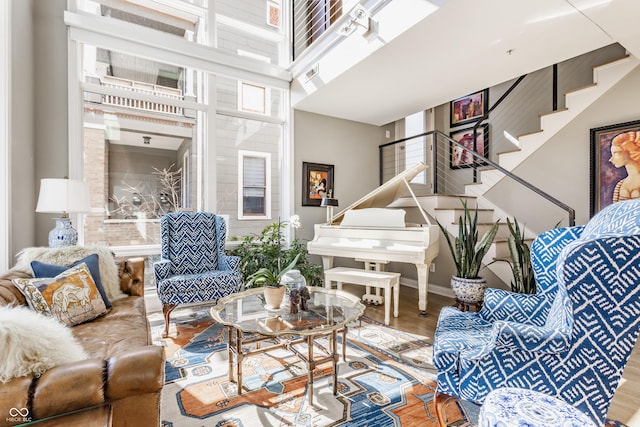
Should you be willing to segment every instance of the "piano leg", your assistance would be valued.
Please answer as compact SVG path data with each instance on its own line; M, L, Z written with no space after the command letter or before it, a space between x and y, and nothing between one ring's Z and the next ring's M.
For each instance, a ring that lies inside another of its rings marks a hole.
M333 268L333 263L334 257L332 256L323 256L325 255L322 256L323 268L325 271L330 269Z
M427 264L415 264L417 269L418 283L418 298L419 314L422 318L427 316L426 308L427 310L428 286L428 273L429 273Z

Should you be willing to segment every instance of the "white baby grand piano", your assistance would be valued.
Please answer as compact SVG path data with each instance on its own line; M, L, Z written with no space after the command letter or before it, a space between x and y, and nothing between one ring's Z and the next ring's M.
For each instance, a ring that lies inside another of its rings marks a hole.
M422 208L409 185L409 181L427 168L422 162L391 179L333 217L330 225L317 223L314 227L314 239L308 243L309 254L321 255L325 271L333 267L333 257L345 257L364 261L367 269L372 266L380 270L387 262L413 263L417 268L418 286L418 306L421 316L426 315L429 265L438 254L439 229L437 225L433 225ZM425 224L405 224L405 210L386 207L401 196L408 189Z

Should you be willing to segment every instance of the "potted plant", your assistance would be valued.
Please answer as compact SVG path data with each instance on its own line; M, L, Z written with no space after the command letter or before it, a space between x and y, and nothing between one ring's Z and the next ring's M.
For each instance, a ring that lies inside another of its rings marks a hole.
M515 218L513 225L508 218L507 223L510 234L508 238L508 244L510 255L509 263L513 274L513 280L511 283L511 291L520 293L531 294L536 293L536 284L530 256L530 247L525 243L524 228L521 229L517 220Z
M486 287L486 279L480 277L479 272L482 266L482 261L490 248L499 228L499 219L479 238L478 225L478 211L477 206L472 216L465 200L461 200L463 207L463 213L458 219L458 233L453 243L446 228L438 221L438 224L445 237L456 266L456 275L452 277L451 283L452 289L458 301L470 304L478 304L483 301Z
M292 216L289 222L277 221L266 226L259 235L251 235L244 238L240 245L230 253L240 257L240 269L245 280L241 288L265 287L265 299L270 298L272 294L284 296L285 288L280 282L284 275L293 269L298 269L310 286L317 286L321 284L322 266L308 263L306 245L297 239L293 240L289 246L285 247L282 229L290 224L297 229L299 222L298 216ZM265 305L274 306L270 299ZM279 307L281 301L274 305ZM287 266L282 268L282 264Z
M244 286L249 288L254 287L264 287L265 308L270 309L279 309L285 294L285 287L280 281L285 274L295 266L300 256L298 253L292 262L282 269L279 267L275 270L265 267L261 268L249 276Z
M282 265L287 265L297 258L294 268L300 271L310 286L321 286L322 266L317 264L312 264L308 261L306 244L297 239L293 240L289 246L285 247L283 232L284 227L290 225L296 229L299 221L295 215L288 221L279 221L269 224L258 234L254 234L244 237L239 245L229 253L240 257L240 271L246 279L262 268L266 268L274 272L278 272ZM243 287L247 288L247 283L243 283Z

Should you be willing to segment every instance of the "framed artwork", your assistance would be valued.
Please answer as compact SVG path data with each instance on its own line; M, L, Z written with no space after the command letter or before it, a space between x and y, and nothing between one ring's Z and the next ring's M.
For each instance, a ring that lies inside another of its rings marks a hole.
M303 161L302 206L319 206L323 197L327 197L329 191L331 191L331 196L335 198L334 179L334 166L332 165L304 162Z
M456 99L450 103L450 126L453 127L471 122L485 115L488 108L488 97L489 91L487 89Z
M474 165L483 165L486 163L478 159L474 164L474 156L469 150L475 151L487 158L489 154L488 124L482 124L477 129L477 138L474 145L473 127L450 132L450 138L464 145L467 149L459 147L450 142L450 168L454 169L470 167Z
M640 120L594 128L590 129L591 157L590 166L591 180L590 203L590 215L593 216L603 208L618 201L635 198L640 198L640 175L638 171L640 167Z

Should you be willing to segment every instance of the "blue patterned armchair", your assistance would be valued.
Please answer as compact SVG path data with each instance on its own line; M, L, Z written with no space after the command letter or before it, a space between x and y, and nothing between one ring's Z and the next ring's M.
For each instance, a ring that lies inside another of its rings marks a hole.
M163 305L165 328L164 336L168 336L170 314L177 305L210 301L216 301L220 298L238 291L242 281L242 276L239 270L240 258L233 256L226 256L225 249L226 226L223 218L207 212L181 212L165 214L160 221L161 243L161 260L153 264L158 296Z
M440 313L434 339L434 364L438 372L437 381L436 412L442 426L444 406L451 397L482 403L487 394L496 388L515 387L533 390L560 398L588 415L599 425L603 425L611 400L621 378L623 370L637 339L640 326L640 199L614 203L602 210L585 225L551 230L539 235L531 246L532 262L536 278L537 293L533 295L516 294L502 290L486 289L484 307L477 313L461 312L452 307L445 307Z

